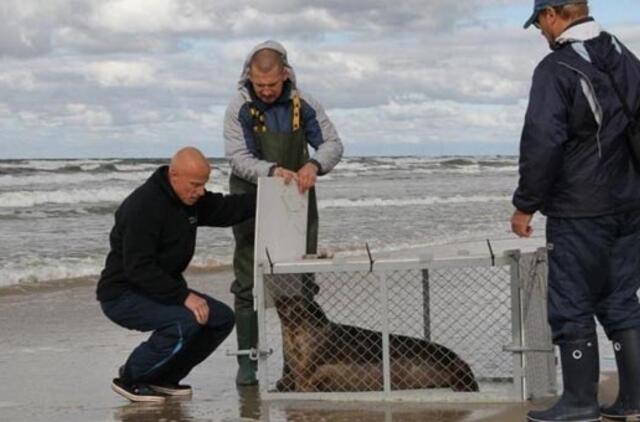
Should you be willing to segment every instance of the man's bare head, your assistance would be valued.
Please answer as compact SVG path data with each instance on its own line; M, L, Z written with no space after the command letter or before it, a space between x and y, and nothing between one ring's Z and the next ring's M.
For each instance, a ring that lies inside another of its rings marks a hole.
M274 49L265 48L256 52L251 59L250 66L250 72L257 71L257 72L266 73L272 71L273 69L284 70L284 59L282 55Z
M186 147L179 150L172 158L169 170L169 181L175 193L184 204L189 205L194 205L205 192L204 188L209 179L211 167L205 156L197 149L193 147Z

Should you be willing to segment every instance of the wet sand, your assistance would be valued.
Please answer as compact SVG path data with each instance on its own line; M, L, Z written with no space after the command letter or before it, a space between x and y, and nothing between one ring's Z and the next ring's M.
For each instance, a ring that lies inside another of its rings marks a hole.
M0 289L0 416L0 421L224 421L228 422L256 420L297 422L394 421L470 422L492 421L501 422L524 421L528 408L539 408L549 403L549 399L532 403L439 406L434 404L350 403L283 401L261 402L256 388L237 389L234 383L236 365L234 357L226 356L225 351L235 349L235 333L231 335L209 359L195 369L185 381L194 387L194 397L189 400L170 400L164 404L132 404L110 390L110 381L133 347L146 338L145 334L127 331L115 325L104 317L94 297L95 279L82 279L43 286L24 286ZM188 277L191 287L209 294L229 304L233 301L228 289L233 274L228 270L211 273L191 273ZM604 375L602 401L611 400L615 393L615 378Z

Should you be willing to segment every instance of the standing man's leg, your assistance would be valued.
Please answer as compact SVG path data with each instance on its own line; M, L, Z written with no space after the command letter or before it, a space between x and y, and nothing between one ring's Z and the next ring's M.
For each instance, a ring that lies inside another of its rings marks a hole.
M254 233L255 219L233 226L233 232L236 243L233 262L235 278L230 290L234 295L234 307L236 318L236 329L238 350L247 350L257 348L258 333L257 320L257 314L254 310L253 297ZM236 385L254 385L258 382L256 377L257 361L253 360L247 355L240 355L237 359L239 365L236 377Z
M613 249L610 268L610 281L605 292L605 298L599 305L597 315L613 345L617 364L619 380L619 390L617 399L612 405L603 407L601 415L612 418L640 417L640 306L637 293L640 288L640 255L637 250L640 243L640 212L619 215L619 235Z
M529 412L528 419L532 421L600 421L600 411L597 400L599 376L599 358L594 316L599 295L603 285L607 282L610 251L613 244L612 223L609 217L582 219L565 219L549 217L547 221L547 232L549 271L549 321L552 330L553 342L559 346L562 368L564 390L560 399L554 406L546 410Z

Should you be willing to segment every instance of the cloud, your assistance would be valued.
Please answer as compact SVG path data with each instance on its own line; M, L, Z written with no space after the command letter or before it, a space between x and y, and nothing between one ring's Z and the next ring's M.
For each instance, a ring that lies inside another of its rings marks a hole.
M320 3L300 0L274 0L267 2L248 0L6 0L0 3L0 100L0 142L3 146L0 156L16 155L16 148L35 155L157 155L190 141L222 155L222 115L234 93L244 57L254 45L266 39L278 39L286 45L301 88L318 99L334 121L351 155L381 149L390 153L401 151L433 151L428 145L438 145L442 152L514 150L518 140L533 68L547 52L546 44L536 31L522 31L521 24L531 7L530 0L471 0L459 3L448 0L368 0L327 0ZM640 29L636 18L608 27L633 51L640 52Z
M157 82L153 66L148 63L116 61L104 61L90 64L88 68L87 77L89 80L94 81L105 87L113 87L122 86L126 87L147 86Z

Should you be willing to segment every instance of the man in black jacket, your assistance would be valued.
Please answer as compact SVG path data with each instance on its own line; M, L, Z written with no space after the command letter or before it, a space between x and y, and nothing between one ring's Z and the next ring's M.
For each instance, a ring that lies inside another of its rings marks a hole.
M133 401L163 401L167 395L191 395L191 387L178 384L193 367L207 358L230 333L234 324L234 314L228 306L212 298L189 289L182 274L194 254L197 226L229 227L252 217L255 213L255 194L225 196L206 191L205 186L210 176L210 165L201 152L189 146L178 151L172 159L170 166L162 166L141 186L128 196L116 212L115 223L110 235L111 250L97 287L97 297L106 316L117 324L129 329L153 332L149 339L138 346L131 354L112 383L112 390Z
M559 346L562 365L564 390L561 399L550 409L528 413L530 421L599 421L601 415L618 418L640 415L640 306L637 295L640 284L640 173L635 171L625 133L630 120L625 112L623 102L636 113L640 106L640 62L622 43L607 33L590 17L586 0L536 0L533 13L524 28L532 24L539 28L553 50L535 69L520 147L520 180L513 199L516 210L511 221L513 232L526 238L532 234L530 222L534 212L546 214L549 270L548 315L554 342ZM613 405L600 409L597 400L599 373L598 347L594 316L599 320L614 345L620 381L619 397Z

